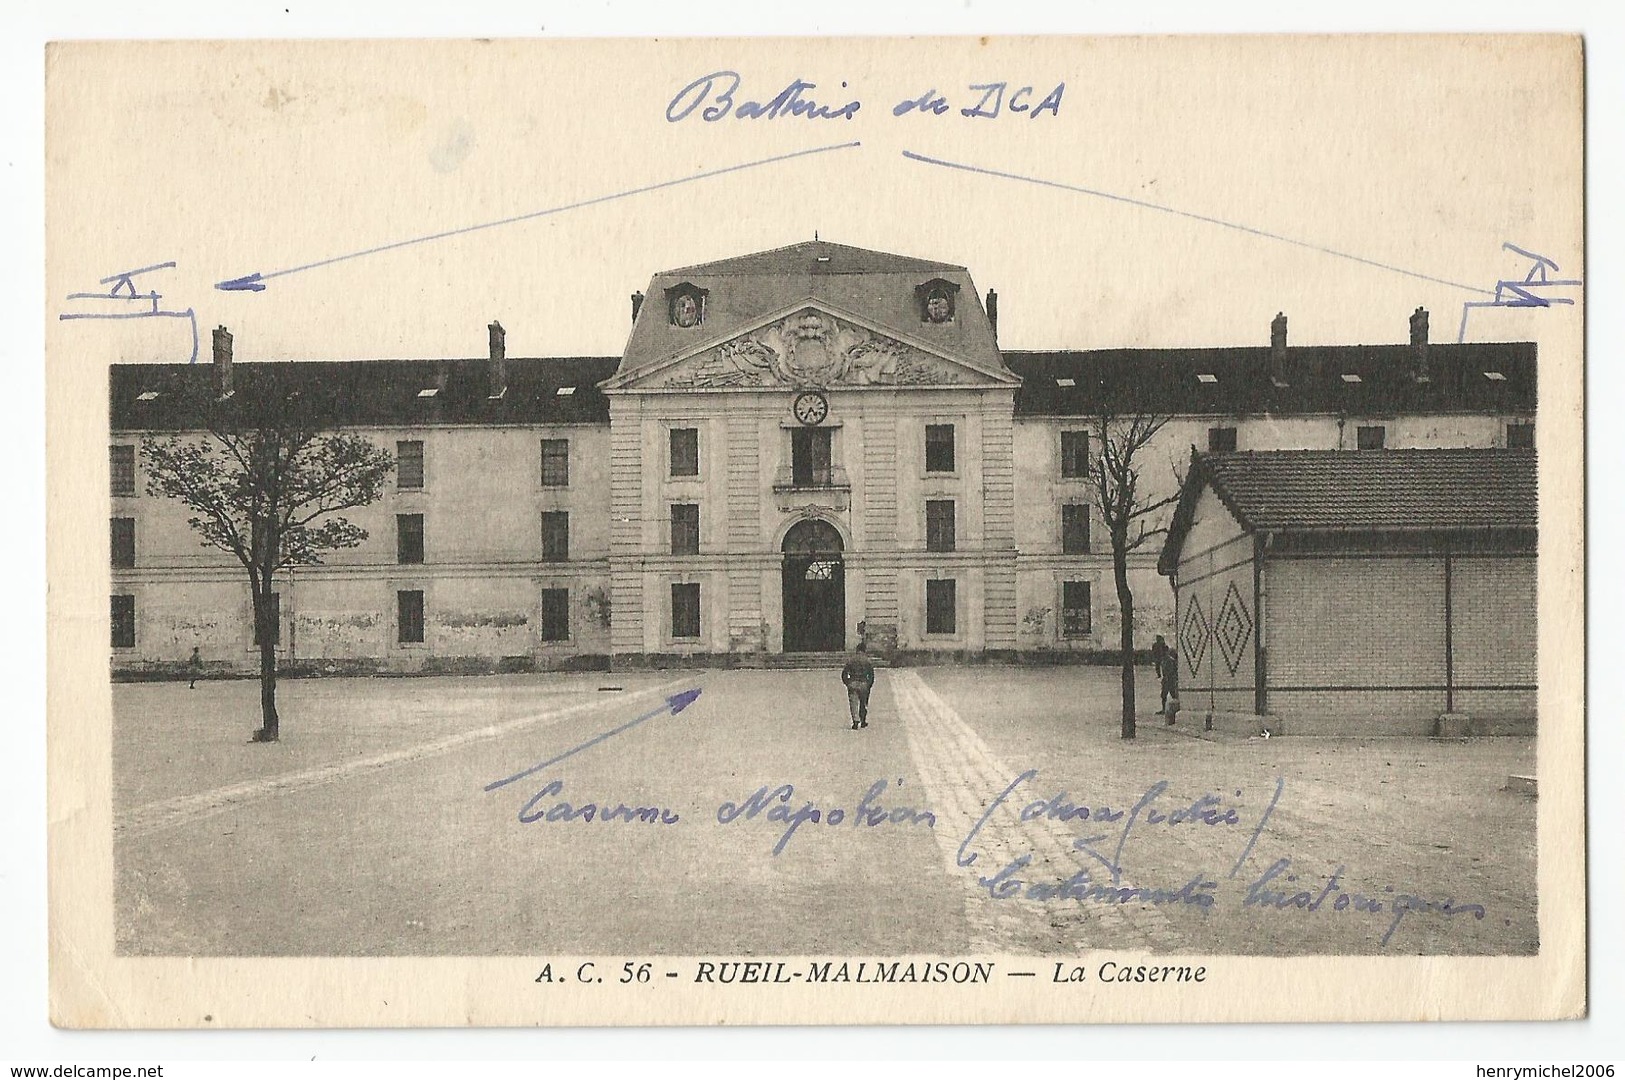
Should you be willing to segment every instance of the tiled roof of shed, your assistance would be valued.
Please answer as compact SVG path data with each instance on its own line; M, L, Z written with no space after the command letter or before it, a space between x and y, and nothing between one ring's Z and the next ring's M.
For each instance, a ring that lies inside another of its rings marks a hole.
M1016 396L1017 417L1091 415L1104 401L1116 411L1148 410L1170 414L1211 414L1237 416L1262 414L1341 413L1370 416L1415 413L1485 412L1508 413L1534 412L1536 396L1536 346L1532 343L1430 344L1428 352L1429 382L1415 380L1411 345L1290 346L1287 350L1285 386L1277 386L1270 376L1270 347L1119 349L1055 352L1003 351L1004 363L1024 381Z
M1165 573L1176 561L1202 489L1208 485L1248 531L1303 532L1463 532L1536 529L1538 521L1536 451L1499 449L1360 450L1265 451L1195 454L1159 563Z
M475 424L608 423L608 401L596 384L613 374L619 362L615 356L547 359L509 358L506 362L506 389L500 398L491 398L488 359L428 359L302 362L240 362L233 365L233 386L247 397L269 383L282 392L296 389L322 404L327 420L341 426L406 426L424 424ZM111 430L186 430L199 426L188 399L213 386L216 375L212 363L191 365L114 364L110 373ZM437 391L426 398L419 393L432 387Z

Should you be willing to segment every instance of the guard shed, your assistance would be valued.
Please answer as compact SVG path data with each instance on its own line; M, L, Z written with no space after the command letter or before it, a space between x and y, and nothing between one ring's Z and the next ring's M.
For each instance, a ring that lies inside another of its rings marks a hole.
M1174 585L1182 710L1215 728L1329 735L1527 734L1535 731L1537 659L1537 527L1536 458L1533 450L1454 449L1442 450L1195 452L1158 566Z

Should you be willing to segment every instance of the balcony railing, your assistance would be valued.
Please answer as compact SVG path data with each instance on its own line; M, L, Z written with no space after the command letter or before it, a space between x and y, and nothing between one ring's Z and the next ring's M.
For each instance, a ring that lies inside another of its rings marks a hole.
M793 466L781 466L776 471L773 487L776 492L807 491L850 490L851 485L845 469L838 466L803 470L799 476Z

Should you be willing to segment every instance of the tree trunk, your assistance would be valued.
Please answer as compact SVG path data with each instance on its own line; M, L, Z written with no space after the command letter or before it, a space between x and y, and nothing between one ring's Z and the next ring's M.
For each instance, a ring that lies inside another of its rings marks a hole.
M1115 581L1120 614L1120 651L1122 702L1121 735L1124 740L1136 738L1134 626L1133 596L1128 583L1125 546L1114 537L1113 560Z
M276 640L277 628L273 616L269 587L263 591L256 589L254 596L254 616L260 656L260 695L263 726L252 735L255 742L271 742L279 740L279 719L275 701L276 679Z

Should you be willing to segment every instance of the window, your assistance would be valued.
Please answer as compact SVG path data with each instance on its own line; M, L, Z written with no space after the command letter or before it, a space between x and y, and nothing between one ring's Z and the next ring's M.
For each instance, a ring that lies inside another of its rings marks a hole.
M424 445L422 441L397 441L397 485L399 489L420 489L424 487Z
M132 496L136 494L135 470L135 447L131 445L110 445L110 460L111 494L115 496Z
M404 590L397 592L397 639L400 644L420 644L425 641L424 593L420 590Z
M829 487L832 481L831 462L832 448L831 431L827 429L801 428L792 431L792 460L793 482L796 487Z
M956 632L955 580L949 579L932 579L926 581L926 630L928 634L950 635Z
M671 551L673 555L699 555L700 541L699 505L695 504L674 504L672 508L671 523Z
M569 590L561 588L542 589L541 598L541 640L552 642L567 641L569 637L570 622L569 615Z
M1061 470L1063 478L1084 478L1088 476L1089 466L1089 434L1086 430L1061 431Z
M1088 554L1090 550L1090 504L1064 504L1062 508L1062 549L1064 554Z
M1237 428L1233 427L1213 427L1208 430L1208 448L1210 452L1234 452L1237 448Z
M955 471L955 430L953 424L928 424L926 428L925 447L926 471L933 473L951 473Z
M543 486L554 487L564 487L569 485L569 441L562 439L543 439L541 443L541 482Z
M931 552L951 552L955 550L955 504L953 500L926 500L926 549Z
M698 477L699 471L698 428L672 428L670 432L670 476L675 477Z
M1360 426L1357 430L1357 449L1362 450L1380 450L1384 448L1385 440L1385 426Z
M135 600L134 595L111 595L111 647L116 648L134 648L136 643Z
M1061 627L1063 636L1069 638L1089 636L1092 630L1091 583L1084 581L1064 581L1062 588L1062 612Z
M672 627L671 634L673 638L699 638L701 631L700 600L700 585L696 583L676 583L671 586L671 605Z
M1506 431L1506 444L1509 449L1535 449L1535 426L1533 422L1508 423Z
M424 562L424 516L420 514L397 514L397 550L398 562L402 564L415 564Z
M135 518L116 517L111 519L111 564L113 568L134 568L136 556L135 537Z
M272 593L267 597L269 610L268 619L272 628L272 644L280 646L280 594ZM260 628L256 620L253 630L253 645L258 648L262 643Z
M542 560L552 562L569 560L569 513L564 511L549 511L542 513Z

